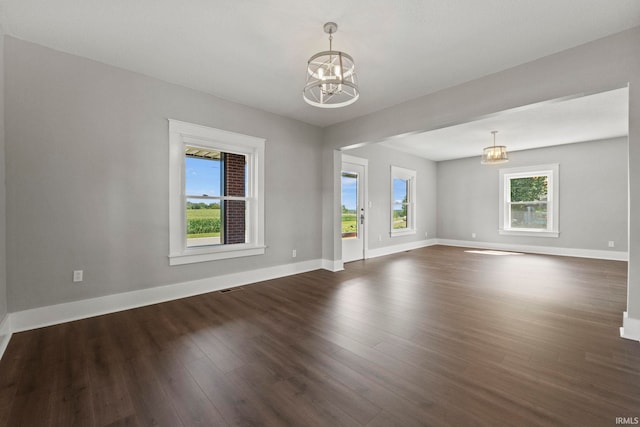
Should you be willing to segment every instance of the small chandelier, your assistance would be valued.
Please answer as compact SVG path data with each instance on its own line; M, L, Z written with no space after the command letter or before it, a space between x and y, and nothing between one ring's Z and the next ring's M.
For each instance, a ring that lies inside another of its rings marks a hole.
M359 97L359 93L353 58L346 53L332 50L332 38L338 27L336 23L329 22L324 25L324 31L329 34L329 50L320 52L312 56L308 61L306 82L303 92L303 98L310 105L323 108L337 108L353 104Z
M498 164L505 163L509 161L506 149L506 146L495 146L495 139L497 131L492 131L493 137L493 146L490 146L483 149L481 164Z

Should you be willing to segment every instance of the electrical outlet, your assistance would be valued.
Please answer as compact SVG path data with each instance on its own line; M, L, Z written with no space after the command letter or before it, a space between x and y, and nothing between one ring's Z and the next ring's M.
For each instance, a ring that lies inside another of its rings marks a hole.
M608 247L614 247L615 245L614 241L608 241Z
M83 280L83 270L74 270L73 273L73 282L82 282Z
M476 237L476 233L472 233L471 236L471 237L475 239Z
M378 241L382 241L382 235L379 235L378 237Z
M297 253L296 249L293 249L292 252L292 256L294 259L297 255Z
M428 232L425 232L425 238L428 238Z

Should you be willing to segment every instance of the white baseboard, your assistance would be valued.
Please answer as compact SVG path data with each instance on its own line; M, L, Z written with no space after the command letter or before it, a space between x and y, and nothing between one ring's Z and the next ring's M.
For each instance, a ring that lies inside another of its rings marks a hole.
M451 246L510 251L515 252L521 252L550 255L601 259L623 261L628 261L628 252L624 251L613 251L554 247L529 245L508 244L473 241L467 241L447 239L436 239L438 244Z
M434 245L438 243L436 239L430 239L413 242L400 244L378 248L373 249L369 249L367 253L367 258L372 258L384 256L406 251L425 247Z
M6 314L0 322L0 359L1 359L8 345L10 339L12 335L11 326L11 318L10 314Z
M322 268L329 271L334 272L340 271L344 270L344 264L342 260L331 260L323 259L322 262Z
M623 338L636 341L640 341L640 319L629 318L627 312L623 312L623 325L620 329L620 336Z
M15 312L10 314L11 332L18 332L125 310L173 300L277 278L319 269L323 267L323 260L311 260L297 263L265 268L220 276L145 289L42 307Z

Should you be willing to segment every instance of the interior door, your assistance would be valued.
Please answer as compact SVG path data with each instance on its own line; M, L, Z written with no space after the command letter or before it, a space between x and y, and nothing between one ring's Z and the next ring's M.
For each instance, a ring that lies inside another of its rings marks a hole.
M365 167L361 164L354 163L343 161L342 165L341 182L341 199L342 219L341 223L342 237L342 256L343 262L347 262L364 259L365 237L365 223L366 219L365 212Z

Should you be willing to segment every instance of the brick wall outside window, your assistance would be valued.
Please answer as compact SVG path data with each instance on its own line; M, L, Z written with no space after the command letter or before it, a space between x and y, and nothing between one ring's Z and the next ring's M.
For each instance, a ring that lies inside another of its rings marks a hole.
M245 211L246 213L245 201L235 200L226 200L224 203L223 216L224 214L224 244L245 243L246 224L245 219ZM245 164L246 160L244 155L228 153L224 153L224 194L227 196L245 197Z

